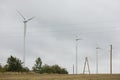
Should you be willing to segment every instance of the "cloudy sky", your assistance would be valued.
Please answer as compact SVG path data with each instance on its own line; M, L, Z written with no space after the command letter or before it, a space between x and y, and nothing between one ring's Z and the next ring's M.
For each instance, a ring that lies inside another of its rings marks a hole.
M102 73L109 73L109 60L110 44L114 45L113 46L113 72L115 73L119 73L120 71L120 53L120 34L120 1L118 0L0 0L0 62L3 66L6 62L7 58L11 55L15 56L19 58L23 61L23 33L24 29L23 20L20 15L16 12L16 9L21 12L24 16L24 17L28 19L34 16L36 18L28 22L27 27L26 48L26 66L27 66L31 69L34 64L37 57L41 57L43 64L48 64L50 65L57 64L65 68L70 72L68 73L72 73L72 67L73 63L75 66L75 47L76 43L75 41L76 35L79 35L79 39L83 39L78 42L78 73L82 73L84 64L85 58L87 55L89 61L91 72L91 73L95 73L96 71L96 46L98 45L101 49L98 51L99 55L99 72Z

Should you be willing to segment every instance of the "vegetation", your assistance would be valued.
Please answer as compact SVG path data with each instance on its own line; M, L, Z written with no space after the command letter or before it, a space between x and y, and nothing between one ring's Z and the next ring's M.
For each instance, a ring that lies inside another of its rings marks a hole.
M4 66L2 67L0 64L0 72L29 72L29 68L25 67L22 66L23 62L22 64L21 60L18 59L18 58L11 56L7 59L7 64Z
M33 71L37 73L50 73L48 74L52 73L57 74L55 73L60 74L68 74L68 71L67 73L66 69L59 67L61 66L55 65L50 66L46 64L42 66L42 62L40 57L38 57L35 62L35 63L33 67Z
M37 73L41 73L41 74L45 73L52 74L68 74L67 70L64 68L59 67L61 66L55 65L50 66L46 64L42 66L42 61L40 57L38 57L35 61L35 63L32 69L33 69L33 72ZM22 66L23 62L21 62L21 60L15 57L11 56L7 59L7 64L4 66L2 67L0 64L0 72L29 72L30 71L28 67L23 67L23 64Z
M12 56L10 56L7 61L7 71L18 72L22 71L23 70L23 66L21 65L24 63L20 62L22 61L17 58Z
M40 57L38 57L35 62L36 62L33 67L33 71L37 73L41 73L41 70L42 62Z
M3 72L1 73L6 72L6 70L4 66L3 68L1 64L0 66L0 72Z
M13 73L15 74L11 73L3 73L5 74L0 74L0 80L120 80L120 74L115 74L111 75L107 74L94 74L88 75L90 74L83 74L85 75L81 74L79 75L75 75L69 74L70 75L60 74L42 74L28 73L27 74L25 73L20 74L22 73Z
M42 73L52 73L56 74L54 73L61 74L67 74L69 73L65 70L67 69L62 68L57 65L50 66L46 64L42 67L41 72Z
M22 70L22 72L29 72L30 71L28 67L23 67Z

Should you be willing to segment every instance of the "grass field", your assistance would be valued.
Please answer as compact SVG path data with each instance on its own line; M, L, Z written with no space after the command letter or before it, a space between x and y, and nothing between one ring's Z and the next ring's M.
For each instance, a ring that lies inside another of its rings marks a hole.
M107 74L101 74L95 75L96 74L87 75L89 74L84 75L82 74L76 75L68 74L70 75L65 75L59 74L61 75L57 74L40 74L26 73L0 73L0 80L120 80L120 74L115 74L111 75Z

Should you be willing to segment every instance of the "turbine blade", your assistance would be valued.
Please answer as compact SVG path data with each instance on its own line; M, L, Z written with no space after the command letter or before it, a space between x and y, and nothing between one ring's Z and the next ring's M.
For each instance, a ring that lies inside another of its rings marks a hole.
M19 15L25 20L25 17L17 10L16 10Z
M29 18L28 20L25 21L29 21L35 18L36 17L31 17L33 18Z
M81 39L76 39L76 41L83 40Z

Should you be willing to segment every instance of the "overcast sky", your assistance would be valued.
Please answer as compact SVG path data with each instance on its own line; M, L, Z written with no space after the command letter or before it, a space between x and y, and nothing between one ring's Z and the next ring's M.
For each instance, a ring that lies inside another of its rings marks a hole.
M23 61L23 33L24 29L23 20L20 15L16 12L16 9L21 12L24 16L27 19L32 17L35 16L35 19L32 20L27 23L27 27L26 48L26 66L30 68L31 69L34 64L37 57L41 58L43 62L43 64L48 64L50 65L57 64L65 68L70 72L68 73L72 73L72 67L73 63L75 66L75 47L76 43L75 41L76 35L80 35L79 36L82 40L79 41L78 50L78 73L82 73L84 64L85 58L87 55L89 61L91 73L95 73L96 71L96 48L97 44L101 49L98 51L99 55L99 72L102 73L109 73L109 60L110 44L114 45L113 46L113 73L119 73L120 71L120 37L120 1L118 0L0 0L0 62L3 66L6 62L7 58L11 55L15 56L19 58Z

